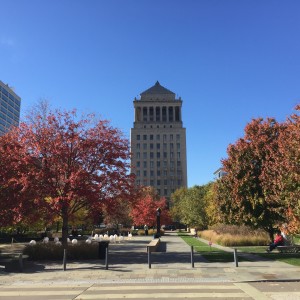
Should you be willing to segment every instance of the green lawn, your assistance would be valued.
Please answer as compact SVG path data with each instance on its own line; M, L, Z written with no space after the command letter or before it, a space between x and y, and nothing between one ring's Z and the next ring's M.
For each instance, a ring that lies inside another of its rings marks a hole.
M289 264L297 266L300 266L300 253L281 253L276 250L276 249L272 251L274 252L268 253L265 251L267 247L265 246L255 246L257 247L251 246L253 247L237 247L237 249L243 252L247 253L251 253L259 255L263 257L288 263Z
M234 262L234 257L233 252L227 252L214 247L211 247L205 243L202 242L192 236L185 233L179 232L178 234L188 245L193 246L194 246L194 251L199 252L200 252L203 257L209 262ZM243 258L239 258L239 261L245 261L245 259Z
M210 262L234 262L233 253L226 252L214 247L211 247L190 235L186 233L179 232L178 234L188 245L193 246L195 251L200 252L202 256ZM275 250L271 253L266 253L266 246L253 246L249 247L235 247L240 251L246 253L250 253L254 254L271 259L280 261L285 262L291 265L300 266L300 253L296 253L292 254L288 253L280 253ZM239 256L239 261L246 260Z

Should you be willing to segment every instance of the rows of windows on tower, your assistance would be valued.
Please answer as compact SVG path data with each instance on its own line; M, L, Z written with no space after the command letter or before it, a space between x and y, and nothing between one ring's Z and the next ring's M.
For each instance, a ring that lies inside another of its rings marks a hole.
M0 135L4 134L11 129L12 126L18 126L19 124L20 114L21 98L15 94L13 90L7 85L0 81Z

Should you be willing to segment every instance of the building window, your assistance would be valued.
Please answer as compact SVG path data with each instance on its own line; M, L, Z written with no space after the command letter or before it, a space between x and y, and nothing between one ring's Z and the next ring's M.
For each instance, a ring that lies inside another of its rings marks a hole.
M143 140L147 140L147 135L143 135Z
M140 161L137 161L137 167L140 167Z
M150 176L153 177L154 177L154 171L152 169L150 172Z
M159 141L160 139L160 135L158 133L156 136L156 140Z
M136 158L139 159L140 157L140 152L137 152L136 154Z
M154 162L152 161L150 161L150 168L153 169L154 167Z
M165 142L163 145L163 150L166 151L167 149L167 144Z
M157 186L160 186L161 182L160 180L157 180Z
M180 141L180 134L176 134L176 141Z
M167 135L165 133L163 136L163 141L165 142L167 139Z
M150 135L150 140L153 140L153 134Z
M167 170L165 170L164 169L163 174L166 178L168 175L168 174Z
M154 159L154 153L152 152L150 152L150 159Z
M147 152L143 152L143 159L147 159Z
M143 176L146 177L147 175L147 171L145 169L143 172Z
M157 161L157 168L161 167L160 166L160 161Z
M150 180L150 186L154 186L154 180Z
M163 161L163 167L166 168L167 168L167 161Z
M180 143L178 143L176 144L177 150L180 150Z
M166 159L167 159L167 152L164 152L163 154L163 158Z
M140 185L140 180L136 180L137 185Z
M160 176L161 174L160 170L157 170L157 176Z
M174 158L174 153L172 152L170 152L170 158Z
M170 150L174 151L173 150L174 148L174 144L172 143L170 143Z
M164 189L164 195L167 196L168 194L167 189Z
M168 180L166 178L164 181L164 185L167 186L168 184Z
M147 143L144 143L143 146L143 150L147 150Z
M181 167L181 161L177 161L177 167Z
M138 140L140 140L140 135L137 135L136 138Z
M153 150L154 148L154 144L152 143L150 143L150 150Z
M140 148L140 143L137 143L136 148L138 151Z
M159 160L160 156L160 152L157 152L157 157Z
M147 186L147 180L145 180L147 179L143 180L143 185L146 186Z
M140 176L140 170L137 170L137 176Z
M170 134L170 141L173 141L173 134Z
M157 143L156 146L157 150L161 149L160 148L160 143Z
M144 161L143 163L143 167L146 168L147 168L147 161Z
M177 152L177 158L180 159L180 152Z

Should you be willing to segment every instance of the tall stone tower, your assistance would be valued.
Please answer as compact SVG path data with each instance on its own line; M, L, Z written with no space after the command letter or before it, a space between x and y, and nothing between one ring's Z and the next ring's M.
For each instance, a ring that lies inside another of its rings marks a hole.
M170 199L170 195L178 188L187 186L187 171L186 148L186 129L183 127L181 114L182 102L181 98L176 99L174 93L160 85L158 80L155 85L140 94L140 99L133 99L135 114L134 125L131 131L131 146L132 158L131 163L132 171L136 176L136 185L149 186L155 187L159 195Z
M0 80L0 136L4 135L7 132L13 128L13 126L17 126L19 125L20 113L21 99L14 91L14 90Z

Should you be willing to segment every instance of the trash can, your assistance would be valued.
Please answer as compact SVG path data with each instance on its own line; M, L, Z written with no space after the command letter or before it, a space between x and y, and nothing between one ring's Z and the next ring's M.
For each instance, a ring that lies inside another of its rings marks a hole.
M106 257L106 250L108 247L109 242L107 241L100 241L102 242L98 242L99 246L98 251L98 258L101 259L105 259Z

